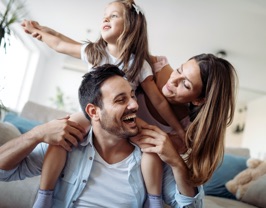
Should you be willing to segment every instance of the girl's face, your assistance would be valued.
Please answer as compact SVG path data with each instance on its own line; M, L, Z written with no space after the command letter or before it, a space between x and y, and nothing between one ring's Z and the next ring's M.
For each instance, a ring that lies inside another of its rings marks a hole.
M181 65L181 67L176 70L173 71L170 77L165 85L163 86L162 91L163 94L168 101L173 104L182 103L182 104L191 102L197 104L195 103L201 100L197 98L200 96L202 89L202 82L200 73L200 69L196 61L192 59Z
M101 30L101 34L103 39L109 44L116 44L116 42L119 37L122 33L124 29L124 9L125 11L123 4L122 4L118 2L112 2L106 7L105 11L102 25Z

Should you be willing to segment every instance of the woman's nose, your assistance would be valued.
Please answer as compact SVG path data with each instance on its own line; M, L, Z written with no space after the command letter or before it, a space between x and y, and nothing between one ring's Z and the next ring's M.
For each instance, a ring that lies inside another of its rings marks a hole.
M174 86L178 86L179 81L179 77L175 76L173 77L171 77L170 82L170 84Z
M182 75L177 72L176 72L172 73L172 74L170 78L170 84L175 85L173 86L178 86L179 83L182 79Z

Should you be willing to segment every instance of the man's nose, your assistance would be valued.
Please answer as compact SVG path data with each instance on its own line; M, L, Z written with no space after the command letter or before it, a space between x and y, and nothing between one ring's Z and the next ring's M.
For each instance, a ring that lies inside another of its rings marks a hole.
M128 109L133 109L137 110L138 108L139 107L137 102L136 99L132 98L131 97L129 104L128 105Z

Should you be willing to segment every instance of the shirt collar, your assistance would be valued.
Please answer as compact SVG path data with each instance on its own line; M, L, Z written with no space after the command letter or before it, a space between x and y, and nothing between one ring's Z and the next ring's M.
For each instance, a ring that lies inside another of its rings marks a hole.
M91 146L93 146L93 128L91 127L87 136L80 144L82 146L87 146L89 144Z

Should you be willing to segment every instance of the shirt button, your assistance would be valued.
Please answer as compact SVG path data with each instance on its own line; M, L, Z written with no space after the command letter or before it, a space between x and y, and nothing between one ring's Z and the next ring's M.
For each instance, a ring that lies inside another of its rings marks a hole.
M64 173L62 173L61 176L61 178L64 178Z
M84 180L81 182L85 183L88 181Z
M92 157L89 157L89 160L92 160Z

